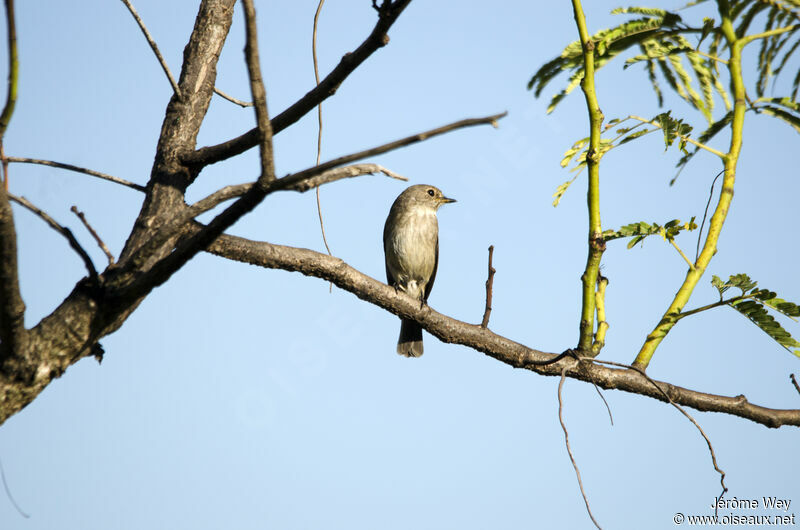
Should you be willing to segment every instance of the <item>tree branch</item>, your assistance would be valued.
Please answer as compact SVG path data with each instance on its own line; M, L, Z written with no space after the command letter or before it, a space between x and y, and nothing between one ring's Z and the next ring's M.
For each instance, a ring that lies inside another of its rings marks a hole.
M388 31L411 0L395 0L394 2L386 1L379 9L379 18L375 27L363 43L353 52L345 54L337 66L317 85L296 102L272 119L271 126L275 135L296 122L323 101L334 94L341 83L357 68L378 49L389 43ZM204 147L184 155L183 162L191 166L203 166L222 161L242 153L258 145L258 129L254 128L241 136L213 146Z
M255 9L253 5L253 0L242 0L244 6L246 37L245 54L252 97L254 105L258 131L261 173L256 184L260 186L275 180L272 139L272 131L266 101L266 93L260 69Z
M488 248L488 268L487 279L485 283L486 293L484 314L482 320L481 327L487 329L492 309L492 299L493 281L496 270L492 265L494 246L490 245Z
M181 91L170 70L166 62L160 52L154 40L147 29L144 23L129 0L122 0L139 26L142 32L155 55L168 79L174 91L178 98L181 98Z
M552 360L555 355L533 349L496 334L489 330L442 315L428 306L420 307L419 301L407 296L351 267L340 259L309 250L253 241L223 234L208 246L207 251L221 257L268 268L298 272L328 281L366 301L384 309L400 317L415 320L430 333L446 343L462 344L516 368L527 368L541 375L559 376L565 363L572 363L568 358L551 365L537 366L530 363ZM684 388L664 382L655 381L659 388L655 388L637 372L596 365L571 367L566 370L566 376L588 382L593 382L604 389L616 389L668 402L662 391L676 403L704 411L728 413L773 428L788 425L800 426L800 409L772 409L752 404L743 396L732 397L709 394ZM195 224L188 231L193 234L201 229L201 225Z
M87 230L93 237L100 248L105 254L108 260L109 265L114 265L114 257L106 245L88 221L83 213L74 205L69 209L79 218Z
M8 193L9 199L21 205L42 219L54 230L67 239L70 246L79 256L82 260L89 274L89 277L96 281L98 274L91 259L88 254L79 243L72 232L67 228L59 224L48 214L31 203L24 197L19 197Z
M215 87L214 92L221 97L231 102L244 108L253 106L253 103L240 100L229 95L225 93L219 89Z
M6 157L6 161L14 163L24 163L44 165L81 173L93 176L131 188L141 192L146 192L146 188L138 184L110 175L96 171L64 163L46 160L20 157Z
M4 188L0 187L0 368L5 360L20 351L25 341L24 317L25 311L25 306L20 293L16 239L16 232L13 217L13 213L8 199L8 195Z

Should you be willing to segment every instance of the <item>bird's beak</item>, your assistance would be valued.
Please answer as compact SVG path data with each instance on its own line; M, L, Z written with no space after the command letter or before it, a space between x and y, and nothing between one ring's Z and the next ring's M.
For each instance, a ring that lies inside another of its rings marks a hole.
M456 200L451 198L445 197L444 196L439 199L439 200L442 204L458 202Z

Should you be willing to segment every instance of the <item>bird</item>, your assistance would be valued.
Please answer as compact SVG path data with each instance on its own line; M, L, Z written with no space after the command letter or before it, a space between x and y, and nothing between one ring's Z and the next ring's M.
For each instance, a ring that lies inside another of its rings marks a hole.
M437 209L444 204L456 202L454 199L444 196L441 190L433 185L411 185L399 195L392 205L384 226L383 237L387 283L399 291L419 300L421 305L426 304L435 280L439 254ZM423 353L422 330L419 324L413 320L401 319L401 327L397 347L397 353L406 357L420 357Z

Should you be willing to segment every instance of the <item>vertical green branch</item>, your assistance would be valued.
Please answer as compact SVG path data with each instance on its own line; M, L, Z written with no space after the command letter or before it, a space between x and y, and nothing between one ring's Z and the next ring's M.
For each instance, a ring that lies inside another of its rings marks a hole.
M13 113L17 97L18 77L18 62L14 10L14 4L13 0L6 0L5 3L7 19L8 37L9 69L7 99L2 113L0 116L0 141L1 143Z
M595 291L601 258L605 247L600 216L599 171L601 129L603 114L598 105L595 89L594 76L595 72L594 53L595 45L588 32L584 15L580 0L572 0L574 16L578 29L583 52L584 70L581 86L586 101L590 124L590 134L589 147L586 157L588 173L588 185L587 200L589 213L588 257L585 270L581 278L582 284L582 305L578 348L588 354L592 352L596 304L596 296Z
M676 294L671 304L654 330L648 335L633 364L642 369L647 367L657 347L678 320L694 289L705 271L716 251L717 243L734 194L735 173L742 142L742 135L746 105L746 96L741 67L741 56L742 48L748 41L737 38L731 18L727 0L717 0L722 21L721 30L730 48L730 56L727 65L729 71L734 102L733 117L731 123L731 138L728 152L723 156L724 172L722 188L715 210L710 220L708 232L701 252L692 269L688 270L685 280Z

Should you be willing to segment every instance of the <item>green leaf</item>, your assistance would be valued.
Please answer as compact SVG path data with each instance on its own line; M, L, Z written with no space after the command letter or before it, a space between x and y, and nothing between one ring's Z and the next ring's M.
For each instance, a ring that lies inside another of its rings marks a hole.
M763 304L755 300L742 300L728 304L746 317L779 344L796 356L800 357L800 343L795 339L768 313Z
M729 111L724 117L710 125L697 139L697 141L703 144L708 144L709 141L729 124L731 123L733 116L733 112ZM676 166L679 170L675 177L670 181L670 185L674 184L683 169L688 163L697 153L700 149L698 146L692 151L685 154L678 162Z
M665 240L670 241L680 232L685 230L690 231L697 228L694 216L689 222L683 223L677 219L672 220L664 224L663 226L656 223L651 224L643 221L622 226L619 230L607 230L603 232L603 237L605 241L609 241L627 237L634 237L627 245L628 249L643 241L646 237L657 234L661 235Z
M578 177L579 173L577 173L573 178L559 185L556 191L553 195L554 199L552 205L553 207L557 207L562 197L567 190L577 177Z
M767 114L782 120L791 126L797 131L800 132L800 117L797 116L778 107L765 105L759 106L759 110Z
M651 120L658 122L664 135L665 147L665 151L674 143L675 139L680 137L679 147L684 153L688 154L686 147L686 141L684 137L688 136L692 129L690 125L683 123L683 119L675 119L670 116L670 111L659 114Z

